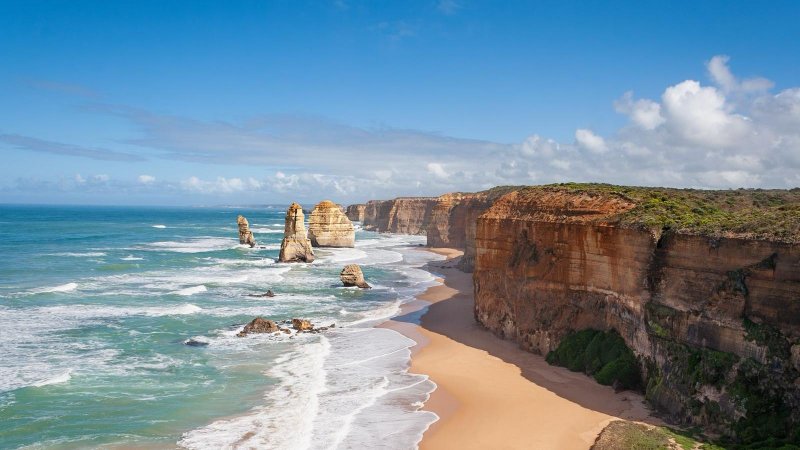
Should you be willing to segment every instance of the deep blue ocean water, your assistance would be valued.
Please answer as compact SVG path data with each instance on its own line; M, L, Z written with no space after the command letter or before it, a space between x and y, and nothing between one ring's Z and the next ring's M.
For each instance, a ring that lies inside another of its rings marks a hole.
M434 283L433 276L420 267L437 256L419 249L425 238L357 231L355 249L318 249L314 264L276 264L286 211L281 208L198 208L19 206L0 205L0 448L65 448L414 448L422 433L437 417L418 408L436 386L425 377L406 373L412 341L395 332L373 326L397 312L400 304ZM297 317L311 319L317 326L338 325L324 334L235 337L244 324L258 315L278 321ZM341 288L337 274L351 261L361 265L373 289ZM238 245L236 215L247 216L260 247L253 249ZM278 295L273 298L249 297L270 289ZM186 345L187 338L209 344L199 347Z

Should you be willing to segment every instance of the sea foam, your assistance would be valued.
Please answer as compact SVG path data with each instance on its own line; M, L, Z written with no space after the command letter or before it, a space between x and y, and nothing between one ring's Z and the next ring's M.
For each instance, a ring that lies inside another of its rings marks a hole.
M43 288L35 289L30 292L34 293L49 293L66 292L70 292L75 290L78 288L78 284L73 282L68 283L52 287L47 287Z
M71 378L72 369L70 369L65 372L54 377L38 382L34 383L33 386L38 387L55 384L59 384L68 382Z
M174 293L178 295L185 296L190 296L199 293L208 291L207 290L206 286L202 285L194 286L182 289L175 292Z

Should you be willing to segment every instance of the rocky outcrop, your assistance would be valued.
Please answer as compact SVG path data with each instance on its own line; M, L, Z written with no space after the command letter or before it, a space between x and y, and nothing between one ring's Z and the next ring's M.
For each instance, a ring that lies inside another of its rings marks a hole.
M239 240L240 244L244 245L248 245L252 248L257 244L250 229L248 221L244 216L240 215L237 218L238 229L239 235Z
M247 294L247 296L252 297L275 297L275 295L273 291L272 290L268 290L266 293L258 294Z
M257 317L243 327L245 328L236 335L239 337L243 337L249 334L260 333L273 333L278 332L282 330L274 321L270 320L263 319L262 317Z
M300 332L305 331L309 331L314 329L313 324L309 320L303 319L299 319L295 318L291 320L292 326L295 330Z
M427 246L464 249L464 254L459 263L459 268L470 273L474 266L475 245L474 247L477 218L484 212L500 197L519 188L515 186L505 186L475 193L450 193L439 196L431 214L427 232Z
M328 200L324 200L315 206L309 217L309 223L308 236L313 247L354 247L355 237L355 233L353 225L349 219L343 214L338 205Z
M362 224L365 230L381 232L420 235L426 234L432 211L437 199L433 197L401 197L391 200L372 200L366 203Z
M364 218L366 205L364 204L355 204L347 206L346 211L346 216L352 221L363 222Z
M344 267L340 274L340 279L345 287L351 287L355 286L361 288L368 289L372 287L365 281L360 265L355 264L349 264Z
M292 203L286 212L284 236L281 244L279 256L279 262L305 262L309 263L314 261L314 255L310 240L306 236L302 207L296 203Z
M725 225L712 233L701 230L714 228L698 219L677 217L687 199L718 195L714 193L687 193L678 201L659 191L579 190L541 187L518 190L501 197L476 222L474 287L476 319L487 328L533 352L544 354L556 349L564 337L579 329L616 330L638 359L646 386L646 398L659 410L675 421L699 425L738 439L760 439L759 428L766 421L775 425L769 432L790 441L800 420L800 377L792 356L800 340L800 246L789 228L788 238L754 239L749 237L754 231ZM709 221L735 218L718 212L711 203L700 203L685 210ZM797 204L787 204L788 210L763 211L765 215L799 210ZM651 212L663 207L669 213L662 217ZM760 220L757 210L751 220Z

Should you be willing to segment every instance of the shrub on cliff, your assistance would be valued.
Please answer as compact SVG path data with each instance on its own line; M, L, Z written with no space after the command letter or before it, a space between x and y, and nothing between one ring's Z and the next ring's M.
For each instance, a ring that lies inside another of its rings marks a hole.
M612 218L622 225L655 229L670 229L676 232L705 235L713 237L736 237L773 240L794 243L800 242L800 189L782 190L741 189L731 190L708 190L623 186L594 183L563 183L559 184L529 187L528 190L552 190L609 197L617 197L636 204L633 208Z
M641 389L641 376L638 362L634 354L627 346L621 336L614 330L606 332L590 329L571 333L564 337L556 350L549 352L546 358L548 363L565 367L573 371L583 372L595 378L601 385L613 385L622 389Z

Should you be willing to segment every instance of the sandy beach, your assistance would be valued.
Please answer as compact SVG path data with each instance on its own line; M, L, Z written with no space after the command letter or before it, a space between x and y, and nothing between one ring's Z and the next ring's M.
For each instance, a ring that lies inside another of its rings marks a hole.
M403 333L419 342L412 355L411 372L426 374L439 386L423 409L435 412L440 418L425 434L420 445L421 449L523 449L588 449L605 426L616 418L660 424L659 420L650 415L641 395L631 392L616 393L609 387L600 385L585 375L548 365L542 357L519 349L515 343L502 340L480 327L473 318L473 288L471 274L453 268L453 259L461 255L460 251L449 249L430 249L446 256L449 260L431 264L431 270L441 276L441 284L430 288L418 297L421 302L411 302L400 315L385 325Z

